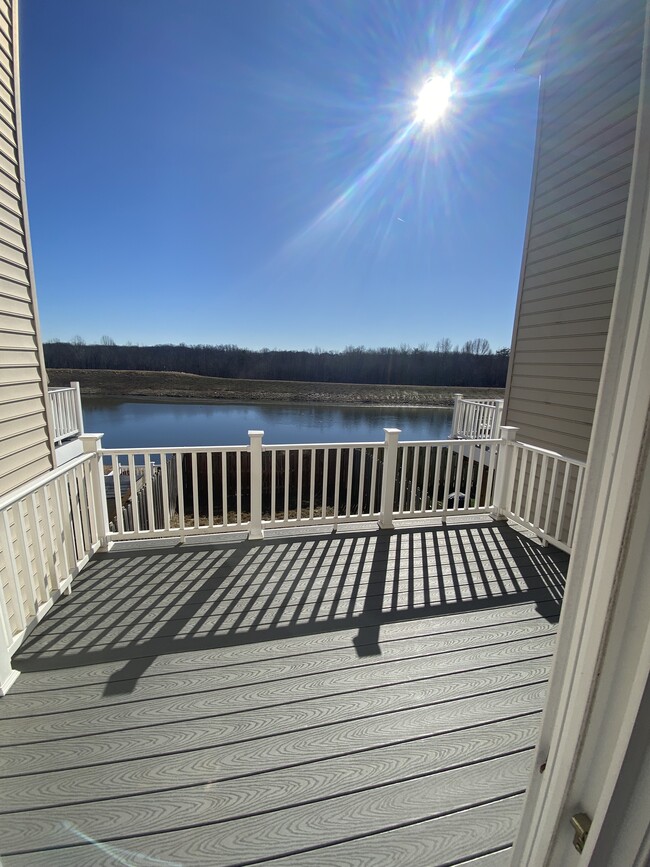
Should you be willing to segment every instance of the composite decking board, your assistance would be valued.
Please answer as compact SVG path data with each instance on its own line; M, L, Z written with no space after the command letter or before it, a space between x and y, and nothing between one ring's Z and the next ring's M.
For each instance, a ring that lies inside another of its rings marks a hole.
M511 842L515 837L523 806L523 795L514 795L481 806L366 836L348 842L329 845L318 849L287 856L280 860L262 861L258 864L273 864L277 867L366 867L395 867L401 865L418 867L511 867ZM477 854L491 850L497 850L486 854Z
M332 630L356 628L365 629L382 624L464 611L471 608L493 607L528 601L546 602L561 599L563 589L547 582L544 586L506 590L488 585L479 592L461 587L441 600L395 600L380 607L371 601L359 600L354 605L338 600L325 611L293 611L289 608L275 618L271 613L265 618L263 608L216 615L193 622L182 618L114 627L87 633L71 631L58 632L41 641L37 651L32 643L25 648L18 661L19 668L31 661L46 660L54 668L57 660L63 665L93 661L104 661L126 655L145 657L167 652L178 652L241 642L269 641Z
M405 688L392 704L375 695L353 701L350 697L342 709L330 702L316 701L297 715L295 707L275 708L271 714L254 711L235 719L197 721L196 725L152 727L114 735L115 750L111 752L111 739L99 735L74 743L80 750L75 760L78 765L83 762L85 747L99 745L104 753L99 757L86 748L86 753L104 763L3 779L1 795L1 812L15 812L57 805L84 803L102 798L121 797L189 785L211 784L242 772L245 762L233 767L227 759L231 752L241 756L241 748L248 747L258 762L257 770L302 762L316 733L318 744L337 743L338 724L343 723L346 731L354 724L360 732L366 725L372 732L375 720L389 716L390 724L409 717L408 712L393 718L391 711L408 711L429 720L434 732L442 720L448 720L448 727L461 727L472 714L483 719L490 708L497 718L507 718L539 708L544 696L550 663L512 665L491 682L486 672L485 693L477 693L482 684L477 673L465 687L459 679L444 692L433 693L414 688L410 694ZM277 741L267 739L282 735L285 752L277 753L273 748ZM352 746L338 741L338 752L351 752Z
M75 610L82 612L89 607L104 611L118 608L120 601L127 598L136 605L149 599L154 605L159 602L164 604L175 598L182 598L190 593L206 600L228 601L245 598L266 592L270 585L279 589L285 584L295 585L297 591L306 585L318 589L347 584L342 570L337 574L307 574L307 570L286 573L250 576L244 575L237 581L225 582L214 576L199 580L192 578L150 582L117 581L109 574L103 576L104 584L99 593L94 592L96 585L89 587L81 580L75 590L75 595L54 614L53 620L70 618ZM505 558L499 553L470 551L462 561L445 562L432 559L417 559L392 565L381 570L371 564L353 571L349 570L360 586L376 585L381 577L384 582L397 580L404 583L406 579L461 575L467 580L471 579L475 582L485 574L505 574L508 578L536 574L540 568L530 560L530 555L522 554L517 558ZM546 569L559 573L559 567L545 560ZM115 592L107 592L104 588L108 581ZM408 566L408 575L402 575L399 569Z
M40 692L26 695L6 703L0 723L0 734L11 719L27 721L33 716L76 712L99 706L103 709L119 704L138 702L164 694L167 698L204 692L215 692L222 689L275 682L286 685L299 678L316 674L343 672L358 669L364 670L396 660L404 661L422 659L440 654L456 654L463 649L487 647L541 635L555 635L556 625L539 617L515 623L495 624L482 628L441 634L429 634L419 637L410 636L381 644L381 653L368 656L359 656L353 648L325 652L288 660L259 660L253 663L173 674L168 672L133 683L123 679L121 691L107 692L104 686L81 686L45 695Z
M518 671L500 684L501 688L481 695L452 696L446 701L427 703L416 693L411 703L406 696L401 707L385 710L340 720L308 720L303 728L296 728L296 719L284 713L274 726L254 726L259 717L252 714L242 721L242 737L237 740L237 730L211 726L209 720L198 720L194 725L151 727L124 735L91 735L57 742L55 750L46 742L15 747L4 767L33 791L23 793L17 803L7 801L4 811L38 809L62 803L75 803L204 784L353 753L448 732L460 731L539 713L543 707L549 664L528 670L526 679ZM17 789L19 784L7 783Z
M179 632L176 624L182 623L193 631L220 630L234 617L236 625L242 625L253 616L261 623L271 620L276 623L301 622L332 613L337 617L364 612L442 606L464 600L490 597L502 601L522 593L564 586L559 576L543 576L531 568L513 576L487 570L478 581L466 575L439 576L430 582L421 580L417 586L395 583L386 587L360 584L352 587L309 586L303 589L289 588L283 598L276 597L269 606L263 591L226 598L206 599L203 591L192 592L190 597L173 595L160 604L155 598L149 608L145 598L109 611L83 614L83 610L78 608L66 619L56 618L48 625L47 638L53 647L57 634L70 637L68 644L74 643L73 633L85 633L88 644L111 639L114 633L129 640L125 627L134 627L142 632L153 624L158 637ZM164 622L167 632L160 626Z
M544 584L561 593L562 573L566 560L539 553L540 549L528 540L515 543L501 540L498 534L484 534L496 540L492 551L489 546L478 547L474 534L468 531L457 552L421 558L401 556L401 573L394 563L377 562L377 551L368 570L361 561L355 574L348 556L338 575L308 576L287 569L272 577L250 566L241 574L209 574L207 567L202 570L205 580L201 581L195 576L171 583L160 580L162 554L155 559L157 576L147 588L128 575L120 582L110 568L102 576L115 595L108 600L92 596L99 579L79 581L78 597L55 611L44 636L42 630L27 642L18 661L26 659L34 647L41 653L46 644L51 650L57 647L56 630L64 628L66 633L84 632L87 646L114 643L117 637L128 642L137 636L124 630L129 618L138 620L138 630L150 619L165 624L154 632L157 640L179 631L171 621L182 620L187 634L194 613L199 632L215 634L218 630L279 625L285 627L317 619L316 606L320 607L320 620L331 617L325 603L337 603L338 627L344 627L343 617L364 613L379 612L379 601L384 598L383 613L407 613L410 606L416 615L438 613L422 610L423 603L442 607L492 595L495 602L507 601L524 589L530 591ZM165 556L188 563L201 558L201 552ZM155 602L150 614L140 615L138 606L148 600ZM120 617L118 632L106 632L112 623L111 615ZM123 597L128 592L131 600L130 611L124 616ZM92 633L91 627L100 621L103 627L101 636ZM290 546L284 543L280 552L289 552ZM82 605L89 597L93 597L86 609ZM161 616L170 612L178 616L171 618ZM307 539L307 547L313 549L314 542ZM517 556L510 556L509 543ZM75 623L74 612L82 616Z
M414 778L297 806L220 822L213 821L197 827L142 836L134 834L121 840L120 846L142 858L169 858L171 851L181 863L221 865L243 864L311 849L375 832L464 810L524 792L531 768L533 749L528 749L508 755ZM88 846L58 849L56 857L67 865L88 863ZM45 851L16 857L15 863L51 863L53 853ZM98 865L112 863L112 855L105 856L94 846L91 863ZM130 821L127 814L119 817L124 824Z
M304 579L325 581L352 575L366 578L399 574L405 569L425 569L435 567L448 573L471 564L480 575L485 562L515 571L530 564L532 544L529 548L511 549L497 545L486 545L470 536L459 550L443 551L439 548L416 551L399 551L388 559L377 552L345 562L338 562L322 565L309 560L283 568L277 564L267 568L254 561L240 571L230 571L223 565L210 570L197 568L193 563L189 568L181 568L177 563L157 569L155 576L127 571L110 561L101 566L95 563L92 574L80 578L78 584L79 601L89 596L97 604L105 603L106 599L119 600L125 593L134 594L150 591L164 592L172 588L186 591L197 586L213 592L225 592L242 589L242 581L253 588L267 585L269 581ZM564 565L566 558L555 558L559 565ZM545 560L550 566L554 561L547 555ZM200 554L195 559L200 563Z
M42 621L15 660L22 676L0 706L0 748L0 852L6 864L110 864L155 858L178 864L348 864L497 865L514 838L546 691L567 558L499 522L401 530L377 540L356 530L333 537L285 537L254 545L221 540L212 547L115 551L97 558L75 583L73 594ZM441 587L448 601L433 603ZM140 630L145 640L130 640Z
M98 732L120 731L209 715L214 719L238 714L251 709L276 708L296 704L299 716L301 702L326 700L339 705L349 694L362 701L373 690L400 687L406 680L415 690L421 681L426 682L450 676L468 677L473 671L489 671L511 661L534 660L553 654L556 636L554 632L497 645L461 650L450 656L391 661L370 667L309 675L293 680L274 681L269 684L258 683L203 692L168 696L164 693L146 700L57 714L47 714L10 720L2 727L3 743L27 743L33 738L66 738Z
M168 653L152 657L148 667L139 677L142 681L159 675L216 670L256 663L290 665L292 657L301 656L303 660L295 665L308 665L312 656L345 653L351 665L358 657L353 640L358 634L358 630L340 630L310 636L309 648L302 637L287 638L281 640L226 646L198 651L187 650L179 654ZM468 632L493 625L516 624L542 617L553 622L557 619L558 606L554 600L546 602L524 602L448 615L438 614L432 617L381 624L379 640L382 651L387 645L414 637L453 635L458 632ZM30 674L18 679L4 702L0 703L0 719L11 714L10 709L19 695L40 692L57 692L87 686L104 688L107 680L130 680L127 673L119 677L125 663L121 659L111 663L73 666L42 671L40 666L33 658L31 666L21 654L14 658L14 666Z
M64 806L0 816L0 837L5 853L32 851L37 848L73 845L79 841L66 828L66 822L73 814L76 827L88 837L98 841L113 841L130 836L132 828L142 835L189 828L211 822L218 816L220 822L281 810L457 768L469 767L480 762L529 750L535 745L539 722L539 713L511 719L500 720L488 725L396 743L374 749L346 754L222 781L218 786L202 784L123 798L88 802L74 807ZM119 814L129 816L129 828L120 831Z
M316 568L309 564L299 569L269 571L252 570L233 576L218 574L218 569L207 575L166 574L160 570L155 579L147 579L146 575L136 579L133 575L118 576L109 569L99 574L98 579L81 578L75 587L75 595L67 602L65 615L62 608L54 614L63 618L69 617L68 612L88 605L110 610L110 606L117 607L122 599L138 600L147 596L164 601L169 594L186 594L190 592L206 596L227 599L249 596L268 589L271 584L276 588L295 583L297 588L308 583L319 587L353 578L364 585L376 583L381 577L384 581L426 576L432 573L446 575L461 574L480 578L484 571L504 573L516 577L520 572L533 574L538 567L531 562L530 552L504 553L501 549L476 548L470 539L465 551L452 557L426 553L422 556L400 557L389 563L373 558L354 564L340 564L336 571ZM543 561L548 570L559 572L566 563L565 559L554 561L547 558Z

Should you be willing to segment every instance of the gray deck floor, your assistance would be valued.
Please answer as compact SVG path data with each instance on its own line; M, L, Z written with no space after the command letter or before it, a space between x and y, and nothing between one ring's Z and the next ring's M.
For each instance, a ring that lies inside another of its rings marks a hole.
M4 865L228 865L276 862L280 865L472 865L484 867L507 864L528 780L554 644L567 557L553 548L544 548L501 522L476 523L385 532L357 531L276 538L257 543L222 541L209 545L116 551L97 556L76 582L72 596L60 601L26 642L14 663L23 673L0 705L0 845Z

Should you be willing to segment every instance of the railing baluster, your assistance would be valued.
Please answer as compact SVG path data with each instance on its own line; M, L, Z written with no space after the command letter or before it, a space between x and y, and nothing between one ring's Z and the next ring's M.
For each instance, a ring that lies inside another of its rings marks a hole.
M425 452L425 461L424 465L423 478L421 502L421 511L424 515L428 510L427 503L428 499L429 487L430 460L433 446L427 444L424 446Z
M207 528L214 529L214 514L213 491L213 450L206 450L206 472L207 494L207 509L208 513L207 520Z
M535 451L532 455L530 468L527 479L527 490L526 503L524 515L524 520L530 523L531 509L533 498L533 494L535 487L535 482L537 469L538 455Z
M453 457L452 445L447 445L446 450L446 463L445 480L443 490L442 506L443 520L445 522L448 509L448 504L450 484L451 474L451 468ZM455 443L453 450L457 447Z
M563 522L567 496L567 492L569 476L569 465L565 463L564 468L564 473L559 506L558 515L556 526L555 536L556 540L561 538L561 530Z
M524 486L527 477L526 473L528 462L528 451L517 447L517 451L519 455L519 469L517 479L517 486L516 503L514 511L517 516L521 515L521 505L523 497Z
M411 493L409 507L409 513L413 514L415 510L416 497L417 491L417 483L419 464L420 447L416 445L413 448L413 464L411 480Z
M124 526L122 508L121 477L119 459L114 453L111 458L112 473L113 477L114 498L116 513L116 519L117 529L120 536L124 536Z
M289 518L289 505L290 483L290 453L289 449L285 449L284 452L284 522L286 523Z
M314 519L315 482L315 463L316 449L312 448L310 452L310 487L309 510L309 519L312 523Z
M137 480L134 457L134 454L128 454L128 465L130 498L133 526L133 532L137 534L140 530L139 510L137 496Z
M237 494L236 498L237 508L237 527L241 526L242 520L242 501L241 480L242 476L241 455L241 451L236 451L236 474Z
M335 474L334 502L333 506L335 523L339 517L339 503L340 485L341 463L341 447L336 447Z
M193 515L193 523L194 529L199 529L200 525L199 504L198 477L198 469L197 464L198 458L196 452L191 452L191 459L192 491ZM240 486L238 483L238 489Z
M459 445L457 454L456 473L453 508L455 512L460 509L459 501L462 483L462 478L465 453L465 443L463 440Z
M227 452L224 448L221 452L221 474L222 502L223 524L224 530L228 525L228 482L227 478L228 466L228 456Z
M533 520L535 526L539 528L540 526L540 519L544 496L548 466L548 455L543 455L541 464L539 485L536 488L536 505Z
M3 548L6 551L10 582L13 591L12 596L13 602L14 615L18 623L19 631L24 630L26 625L26 617L23 598L20 586L20 581L9 519L9 509L3 511L2 515L3 531L4 531Z
M92 546L99 540L98 523L98 518L95 505L97 501L95 494L93 475L90 462L83 464L82 470L85 486L85 501L83 505L89 520L90 528L90 540Z
M183 484L184 475L182 463L182 456L180 452L175 452L177 483L178 516L179 520L179 534L182 542L185 535L185 510Z
M270 505L270 520L273 525L276 521L276 496L277 474L277 453L275 449L271 453L271 482Z
M322 494L321 517L323 521L327 518L327 498L328 480L329 466L330 450L327 448L323 448L323 471Z
M374 516L376 513L375 503L376 493L377 471L378 465L378 447L374 446L372 449L372 458L371 477L370 488L369 511L369 516Z
M53 486L53 490L55 494L56 515L57 523L57 543L65 565L65 572L66 576L70 575L72 571L72 565L75 560L72 548L71 530L72 524L72 516L69 505L66 499L67 493L67 487L63 482L61 477L54 479Z
M406 485L406 481L409 447L403 444L400 448L401 458L399 496L397 514L402 514L404 510L404 502Z
M296 498L296 521L300 521L302 517L302 509L303 465L303 451L301 447L296 450L297 454L297 475Z
M36 587L39 591L38 604L46 602L48 598L48 590L46 582L46 569L41 540L40 524L38 516L35 492L26 498L27 516L32 546L36 563L36 570L35 574L36 582Z
M147 452L144 456L145 482L145 494L147 513L147 517L149 526L148 529L151 534L155 531L154 502L153 501L153 480L151 468L151 455Z
M434 476L432 492L432 512L435 513L438 511L438 492L440 481L440 471L442 459L442 451L443 447L437 444L432 449L435 463L434 464Z
M53 508L48 494L49 490L49 485L45 485L39 489L39 495L41 502L41 506L40 510L43 517L43 522L46 530L45 534L46 556L48 567L48 572L53 590L58 590L60 586L60 579L58 559L55 555L55 545L52 524L52 518Z
M363 499L365 479L366 449L367 448L363 447L360 450L360 461L359 482L359 486L357 502L357 510L356 512L357 516L361 517L363 513Z
M351 516L351 501L352 493L354 458L354 451L352 447L348 447L347 479L346 484L347 484L346 493L347 493L346 500L345 517L348 518Z
M14 511L16 518L16 530L18 546L20 554L23 572L26 601L28 612L32 617L36 613L39 603L35 583L35 577L30 556L24 517L22 506L22 500L15 504Z
M162 530L168 532L171 528L169 504L169 483L168 476L167 457L166 453L160 452L161 470L162 505L163 517L163 523Z
M483 491L483 485L485 465L485 459L488 447L485 443L481 443L479 450L479 458L475 489L474 506L474 510L477 511L481 508L481 502ZM465 503L469 508L469 500ZM470 497L471 495L471 488L470 490ZM488 502L486 505L490 505Z

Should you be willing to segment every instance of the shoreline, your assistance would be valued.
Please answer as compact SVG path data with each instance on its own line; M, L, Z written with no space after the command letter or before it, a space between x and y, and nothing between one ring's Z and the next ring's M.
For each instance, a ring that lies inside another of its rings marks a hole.
M504 389L494 388L466 388L438 386L387 385L265 380L226 379L174 372L68 369L49 369L48 374L50 387L63 387L76 380L80 383L82 396L112 399L162 403L169 402L204 404L319 404L344 407L423 408L450 409L453 405L455 393L462 393L466 398L487 399L503 397Z

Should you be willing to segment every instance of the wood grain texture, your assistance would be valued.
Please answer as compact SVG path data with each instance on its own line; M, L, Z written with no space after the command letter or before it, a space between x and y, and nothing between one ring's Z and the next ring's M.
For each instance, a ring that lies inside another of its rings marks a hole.
M477 867L496 867L512 842L533 755L552 656L567 558L503 524L486 522L456 527L400 531L382 536L355 530L325 538L306 535L256 544L231 542L182 549L117 551L97 559L68 601L58 604L37 628L16 661L24 670L14 690L0 704L0 853L5 864L87 864L144 863L232 865L252 862L302 864L444 864L476 861Z
M524 789L531 769L532 750L521 752L434 774L375 787L369 791L355 792L338 797L271 812L205 824L198 827L142 836L129 836L119 842L118 851L137 852L139 858L168 859L173 850L176 862L187 864L233 865L264 858L269 859L379 832L386 829L429 819L521 793ZM102 851L102 846L87 846L58 849L57 855L64 864L111 864L113 856ZM37 865L51 862L52 852L33 852L5 862ZM119 820L124 824L130 821L124 814Z

